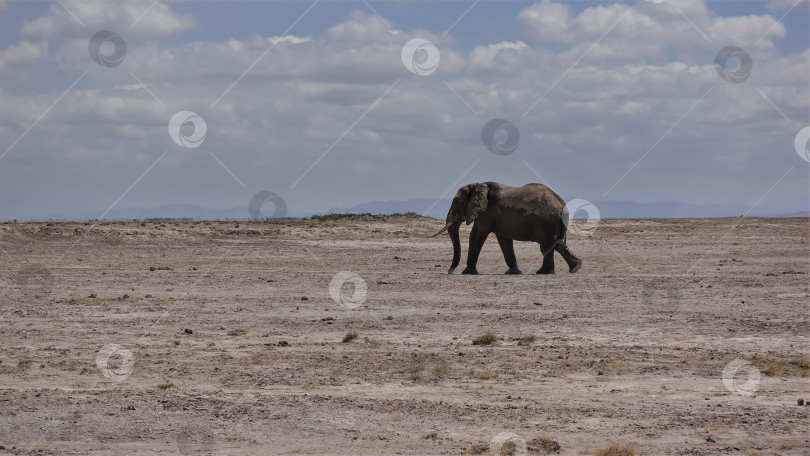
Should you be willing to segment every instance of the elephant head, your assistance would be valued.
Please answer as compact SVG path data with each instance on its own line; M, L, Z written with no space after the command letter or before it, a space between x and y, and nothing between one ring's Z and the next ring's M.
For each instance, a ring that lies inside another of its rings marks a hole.
M453 245L453 262L447 273L451 275L460 262L461 250L459 235L459 227L463 220L468 225L475 221L477 217L487 209L488 203L487 197L489 189L487 185L483 183L474 183L463 186L459 189L454 197L446 218L446 225L431 237L437 236L448 229Z

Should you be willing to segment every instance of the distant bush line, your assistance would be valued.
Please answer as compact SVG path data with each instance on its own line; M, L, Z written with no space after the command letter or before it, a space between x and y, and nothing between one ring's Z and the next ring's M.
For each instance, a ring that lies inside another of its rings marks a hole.
M415 212L408 212L406 213L378 214L364 213L333 213L321 215L314 215L309 218L309 220L322 221L339 221L343 220L358 221L383 221L392 218L407 218L411 219L428 218Z

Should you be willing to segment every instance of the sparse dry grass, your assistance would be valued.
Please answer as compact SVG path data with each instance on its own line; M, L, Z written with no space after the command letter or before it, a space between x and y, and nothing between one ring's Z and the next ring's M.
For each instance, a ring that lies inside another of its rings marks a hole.
M329 378L334 381L340 380L344 375L344 371L340 368L336 368L331 371L329 375Z
M496 342L498 338L493 332L489 331L484 334L480 336L473 339L472 344L475 345L490 345Z
M407 372L407 379L412 381L422 379L429 379L438 380L446 376L450 372L449 364L445 359L434 354L428 354L419 356L412 360Z
M536 453L543 454L560 453L561 447L559 443L547 435L541 435L527 442L527 448L530 454Z
M176 386L171 382L163 382L165 383L158 384L157 387L164 390Z
M595 450L593 453L593 456L636 456L636 450L632 448L622 445L618 444L614 444L609 447Z
M348 343L358 338L358 333L353 331L347 333L342 340L342 343Z
M535 335L524 335L526 336L514 337L511 339L519 344L517 345L529 345L533 343L538 339Z
M471 371L468 373L475 378L481 380L488 380L498 378L499 373L486 370L484 371Z
M251 365L259 365L267 363L271 358L265 353L253 353L248 356L241 359L244 364Z
M778 445L777 449L781 451L784 450L789 450L793 449L802 448L803 444L799 442L786 442L779 445Z
M806 377L810 376L810 359L803 356L790 356L769 355L765 356L753 356L750 362L759 369L761 373L768 376L789 377Z

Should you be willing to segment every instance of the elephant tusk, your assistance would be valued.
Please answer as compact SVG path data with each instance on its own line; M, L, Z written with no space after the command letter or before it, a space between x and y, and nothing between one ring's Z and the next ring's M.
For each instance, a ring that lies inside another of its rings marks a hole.
M441 234L447 230L452 224L454 222L447 222L447 224L440 230L434 234L429 237L435 237Z

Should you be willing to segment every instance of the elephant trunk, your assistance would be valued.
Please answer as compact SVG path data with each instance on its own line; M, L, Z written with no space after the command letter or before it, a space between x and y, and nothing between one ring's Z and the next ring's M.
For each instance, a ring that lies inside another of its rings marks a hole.
M453 258L451 266L448 271L448 274L452 274L458 265L460 261L461 253L461 248L459 236L459 230L461 222L460 221L452 223L449 228L449 233L453 246Z

